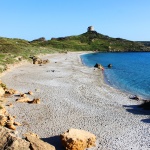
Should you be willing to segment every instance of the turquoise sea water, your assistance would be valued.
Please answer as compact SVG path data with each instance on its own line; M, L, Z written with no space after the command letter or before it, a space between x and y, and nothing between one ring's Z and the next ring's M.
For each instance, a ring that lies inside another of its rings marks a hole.
M81 55L82 62L86 65L90 67L92 67L97 63L98 63L104 66L105 70L104 71L104 75L107 83L108 83L112 86L120 89L124 91L128 92L132 94L135 94L144 98L149 99L150 99L150 52L126 52L122 53L93 53L89 54ZM111 69L107 68L108 64L112 64L113 67Z

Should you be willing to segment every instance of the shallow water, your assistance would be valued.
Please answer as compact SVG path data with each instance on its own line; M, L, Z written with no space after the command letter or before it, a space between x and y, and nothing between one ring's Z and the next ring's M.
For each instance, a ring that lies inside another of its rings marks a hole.
M113 86L127 92L138 95L144 98L149 99L150 97L150 52L126 52L122 53L93 53L89 54L81 55L82 62L86 65L90 67L92 67L97 63L98 63L105 67L104 74L106 81ZM112 64L113 67L111 69L107 68L108 64Z

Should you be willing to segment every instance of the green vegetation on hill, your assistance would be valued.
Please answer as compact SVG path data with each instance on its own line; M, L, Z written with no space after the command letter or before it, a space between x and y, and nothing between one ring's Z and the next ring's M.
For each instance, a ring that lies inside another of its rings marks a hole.
M72 36L56 38L52 38L52 39L47 41L35 40L30 43L35 44L37 44L41 46L47 47L48 46L61 49L64 50L76 50L74 51L94 50L102 52L111 52L118 51L116 52L122 51L147 51L147 50L143 44L141 43L131 41L119 38L112 38L101 34L96 32L97 31L89 31L87 32L77 36Z
M28 41L20 39L16 39L6 38L0 37L0 72L1 72L7 69L7 65L10 64L12 64L20 61L24 59L26 59L30 60L30 56L41 54L52 53L56 51L57 50L53 48L41 47L42 46L32 44Z
M0 37L0 71L7 69L7 64L11 64L22 60L23 59L29 59L30 56L41 54L51 53L56 52L77 51L94 51L107 52L111 52L118 51L116 52L131 51L148 51L147 47L145 46L141 43L130 41L119 38L112 38L101 34L96 32L97 31L89 31L87 32L77 36L72 36L57 38L52 38L51 40L47 40L46 41L44 37L31 41L29 41L21 39L13 39Z

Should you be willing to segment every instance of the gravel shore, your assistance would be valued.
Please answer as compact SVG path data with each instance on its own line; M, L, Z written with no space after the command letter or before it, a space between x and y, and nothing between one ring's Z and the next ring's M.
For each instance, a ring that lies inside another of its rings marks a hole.
M9 97L7 101L13 103L14 107L11 108L7 107L9 113L16 116L16 121L21 122L23 126L17 127L18 135L21 136L27 131L31 131L39 135L44 140L56 146L57 150L62 150L61 146L59 146L59 137L58 135L70 128L82 129L91 132L97 136L97 146L92 150L150 150L150 111L145 111L137 107L140 102L129 99L129 95L111 87L103 82L103 73L99 70L87 67L82 64L80 57L81 52L70 52L66 54L49 54L42 57L50 60L50 63L41 66L35 65L29 63L12 69L0 78L6 84L8 88L12 88L24 93L31 91L35 94L29 98L41 98L41 104L36 104L20 103L15 101L16 96Z

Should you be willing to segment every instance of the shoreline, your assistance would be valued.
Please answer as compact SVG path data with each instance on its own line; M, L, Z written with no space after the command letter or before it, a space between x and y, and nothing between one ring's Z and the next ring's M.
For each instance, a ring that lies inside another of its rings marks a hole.
M131 96L131 97L136 95L140 100L149 101L149 96L143 93L138 90L133 89L135 88L129 89L131 88L126 88L125 86L121 86L118 84L120 83L115 81L119 80L121 79L116 79L118 78L114 79L107 76L111 76L111 74L106 71L110 69L110 67L109 69L105 63L106 66L104 66L105 70L103 74L104 78L104 82L108 85L118 90ZM98 59L96 63L96 61L95 59L94 61L93 54L91 56L91 53L87 53L86 52L87 56L86 55L81 57L82 63L84 65L90 68L94 66L98 61L101 65L101 63L103 64L104 62L103 61L101 62L100 63ZM92 60L92 62L89 62L88 59L91 58ZM96 53L99 54L104 53L106 52L98 52L100 53ZM108 55L110 53L109 51ZM95 61L95 64L93 62ZM111 68L112 70L114 69L112 68ZM147 91L148 93L148 88ZM122 84L124 84L123 82ZM106 54L107 56L107 53Z
M35 98L39 97L41 100L41 104L35 105L15 102L15 95L7 100L15 105L13 108L6 107L9 113L16 116L17 121L24 125L16 128L20 136L27 131L31 131L37 133L43 139L49 142L54 137L70 128L77 128L89 131L97 136L97 147L92 148L96 150L115 149L146 149L150 148L148 142L150 140L149 136L149 124L141 120L148 119L148 115L142 115L146 112L136 107L139 102L128 99L128 94L111 87L104 82L103 76L100 70L96 70L83 65L80 56L84 52L69 52L66 54L49 54L42 57L44 58L48 58L51 63L42 66L30 64L27 64L14 68L10 71L5 73L1 78L8 87L15 89L21 92L33 91L34 93L33 97ZM38 92L34 90L38 88Z

